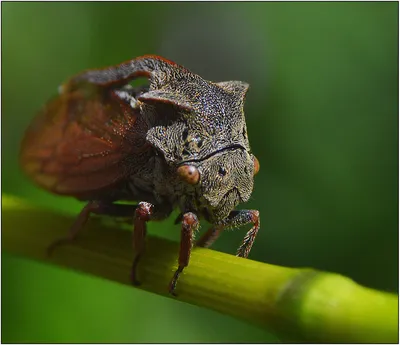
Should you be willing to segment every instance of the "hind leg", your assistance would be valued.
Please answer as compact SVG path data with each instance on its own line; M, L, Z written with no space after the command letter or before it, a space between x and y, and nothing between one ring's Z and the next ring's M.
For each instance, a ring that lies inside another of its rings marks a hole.
M51 243L47 249L48 255L51 255L55 248L61 245L67 244L73 242L74 240L87 222L91 214L105 215L117 217L133 217L135 208L137 206L133 205L113 204L113 203L101 201L89 201L84 207L79 214L75 221L70 228L68 234L64 237L58 239Z

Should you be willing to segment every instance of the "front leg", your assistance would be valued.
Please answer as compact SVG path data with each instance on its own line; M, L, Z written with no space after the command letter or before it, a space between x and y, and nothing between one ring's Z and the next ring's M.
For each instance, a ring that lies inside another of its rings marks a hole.
M247 224L252 223L253 227L248 231L242 243L237 251L237 256L247 258L251 249L260 226L259 211L255 210L240 210L238 211L232 211L228 217L222 221L214 225L197 241L196 245L202 247L209 247L219 236L224 229L235 228L240 227Z
M182 221L180 249L178 262L179 266L170 282L169 286L169 290L170 294L176 296L175 291L176 285L179 277L184 268L188 265L193 244L193 238L194 232L199 228L199 222L197 217L193 212L188 212L183 215Z
M155 206L148 202L140 202L135 210L134 216L133 243L133 248L135 254L131 270L131 280L134 285L140 285L140 283L137 279L137 267L141 257L144 253L145 249L145 241L147 232L147 228L146 223L151 220L161 220L169 216L172 210L170 206L163 205L159 205Z
M260 227L259 210L241 210L239 211L234 211L229 215L233 218L228 217L227 222L225 225L226 228L233 227L238 227L250 223L254 225L246 234L240 246L237 251L236 256L240 257L247 258L250 252L257 234Z

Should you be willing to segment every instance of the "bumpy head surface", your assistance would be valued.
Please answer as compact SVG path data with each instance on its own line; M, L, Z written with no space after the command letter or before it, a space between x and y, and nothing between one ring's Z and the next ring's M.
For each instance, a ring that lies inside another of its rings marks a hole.
M179 83L174 82L164 87L162 96L175 99L174 104L180 111L180 115L174 124L153 127L148 136L148 140L156 145L165 155L167 160L176 161L182 161L194 159L203 159L213 152L232 146L238 145L247 150L250 150L243 108L245 94L248 88L248 84L237 81L232 81L220 83L211 83L189 73L188 80L184 79ZM176 140L178 131L180 135L178 148ZM166 142L165 138L174 138ZM152 91L153 97L156 92ZM142 96L138 99L143 101ZM150 97L147 93L146 97Z
M142 112L153 113L162 112L166 105L175 109L176 115L174 119L169 116L167 120L153 124L147 135L147 140L162 153L168 165L177 167L177 182L180 191L184 190L187 197L180 205L185 211L200 211L208 218L213 221L221 220L229 215L239 202L248 201L252 192L256 160L250 150L243 108L245 96L249 84L239 81L230 81L215 83L207 81L178 65L163 62L158 72L154 69L149 91L138 98ZM162 113L152 118L163 118Z
M229 214L239 203L248 201L251 195L253 188L254 165L253 156L246 151L241 149L229 150L220 152L201 162L198 168L201 176L201 188L202 201L207 209L209 217L217 220L226 218Z

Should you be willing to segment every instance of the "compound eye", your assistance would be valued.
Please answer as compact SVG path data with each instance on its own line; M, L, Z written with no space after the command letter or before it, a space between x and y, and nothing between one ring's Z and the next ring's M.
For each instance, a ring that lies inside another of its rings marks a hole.
M257 158L254 155L253 163L254 161L254 171L253 176L254 176L258 173L260 168L260 164Z
M194 185L198 183L200 178L200 174L198 170L195 166L191 165L183 165L179 167L178 166L177 172L180 178L189 184L190 184Z

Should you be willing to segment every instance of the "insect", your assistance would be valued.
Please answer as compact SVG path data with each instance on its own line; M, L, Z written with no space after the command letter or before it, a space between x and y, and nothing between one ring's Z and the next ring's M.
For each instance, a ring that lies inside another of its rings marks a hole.
M144 249L147 222L166 219L175 208L180 208L181 236L178 267L169 284L169 292L174 295L178 277L188 264L196 232L199 226L199 218L204 218L213 225L195 244L201 247L209 247L224 229L252 224L237 252L238 257L248 257L260 225L258 210L234 210L239 203L248 201L252 193L254 176L259 170L259 162L250 150L243 108L248 84L240 81L210 82L171 61L155 55L146 55L111 67L86 71L71 78L59 88L59 94L47 103L27 129L21 145L20 162L22 169L35 183L53 193L77 198L86 203L66 237L54 242L49 249L73 240L92 214L133 218L133 246L135 254L131 273L132 283L139 284L136 269ZM132 87L130 81L145 76L149 82L148 86ZM139 202L136 206L127 203L121 204L116 201Z

